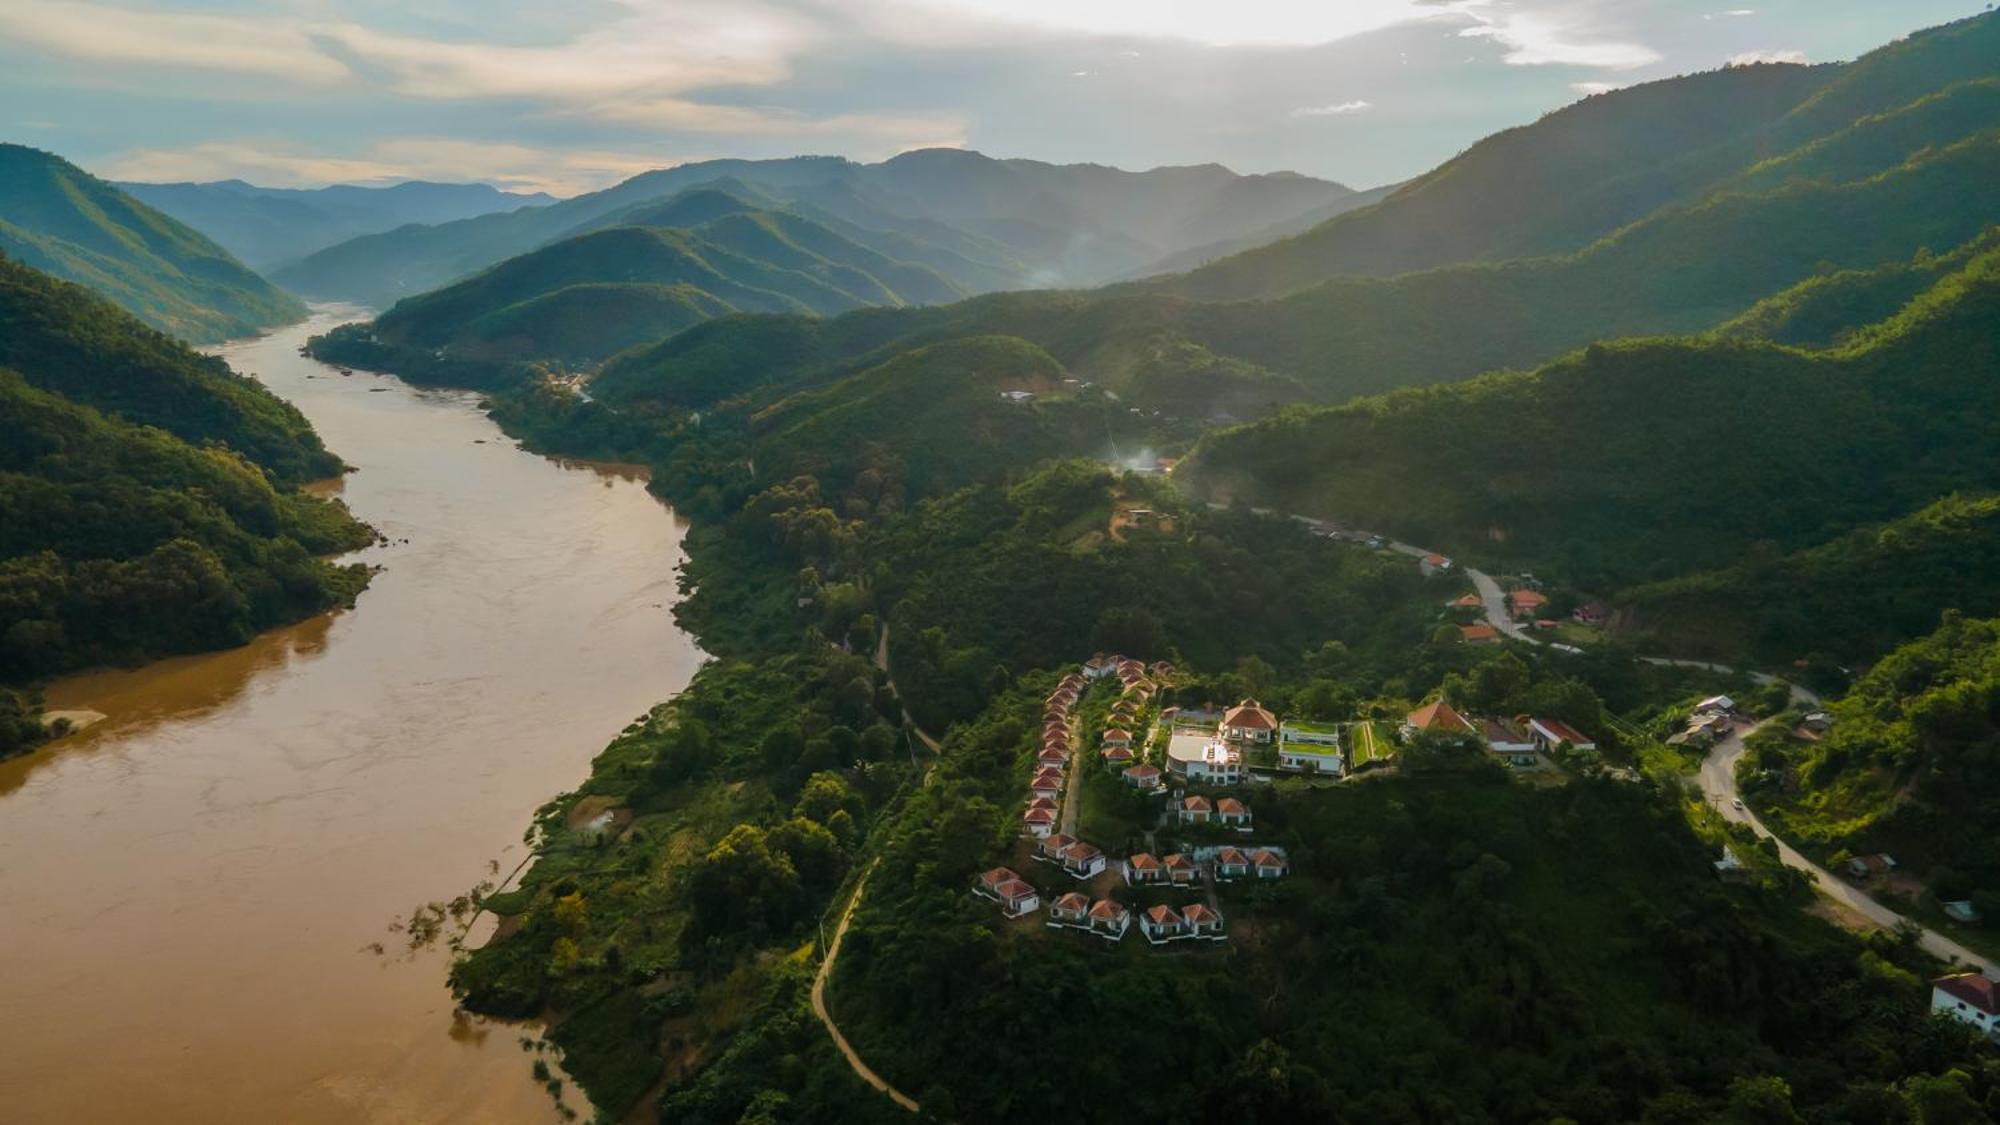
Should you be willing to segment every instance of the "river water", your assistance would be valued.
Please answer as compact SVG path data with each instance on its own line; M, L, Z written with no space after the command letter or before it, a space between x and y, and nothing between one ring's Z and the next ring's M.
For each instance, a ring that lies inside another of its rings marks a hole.
M72 678L51 687L48 706L105 712L102 723L0 768L0 1114L8 1122L544 1122L556 1114L518 1041L538 1029L455 1019L441 952L402 953L388 925L421 903L450 896L523 858L522 835L541 802L581 781L595 752L624 725L685 685L702 656L671 619L683 528L634 473L549 461L514 448L467 396L416 391L389 377L338 372L296 354L302 341L341 319L324 311L310 323L223 349L228 361L300 407L335 451L357 468L340 486L351 509L394 541L358 556L383 568L353 609L267 635L239 650Z

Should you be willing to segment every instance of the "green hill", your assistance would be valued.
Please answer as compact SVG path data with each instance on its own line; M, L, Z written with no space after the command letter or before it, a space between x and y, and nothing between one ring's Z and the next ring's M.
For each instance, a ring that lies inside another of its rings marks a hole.
M221 359L198 354L179 341L143 325L86 290L0 256L0 365L15 369L32 384L135 424L158 427L194 445L223 443L258 464L281 483L290 484L332 476L341 470L341 461L327 451L304 417L255 381L232 372Z
M1810 848L1836 857L1887 850L1939 900L1976 898L1988 920L2000 915L2000 850L1989 828L2000 814L2000 790L1990 766L2000 747L2000 621L1970 619L1953 612L1935 631L1888 654L1830 707L1834 724L1819 741L1807 743L1776 737L1760 740L1746 768L1748 791L1775 828ZM1774 783L1786 774L1795 779L1795 788Z
M313 346L334 359L405 370L441 363L507 365L549 361L587 367L631 346L659 340L704 319L736 312L836 313L869 305L898 305L956 298L964 294L930 268L897 261L798 215L768 211L713 189L700 189L671 200L618 212L615 222L513 258L458 284L400 302L370 326L348 329ZM368 345L341 350L341 341Z
M259 277L209 239L52 154L16 145L0 145L0 251L37 269L97 290L152 326L195 343L208 343L299 320L306 311L298 301Z
M1963 81L1994 78L2000 69L2000 18L1988 13L1913 35L1846 64L1819 66L1757 65L1670 79L1590 97L1526 126L1494 135L1370 208L1337 217L1305 233L1158 283L1169 291L1206 300L1279 295L1339 275L1390 275L1457 262L1539 256L1574 251L1663 206L1692 203L1728 186L1744 171L1881 114L1892 114ZM1813 176L1844 144L1801 161ZM1914 150L1903 147L1888 163L1897 163Z
M296 482L339 468L295 411L215 360L203 359L78 287L0 260L0 592L0 683L21 683L72 669L235 645L262 630L348 601L367 580L364 568L332 566L320 556L364 546L370 535L339 506L298 492Z
M1955 490L2000 488L2000 468L1991 459L2000 415L2000 276L1989 258L1939 284L1900 313L1839 351L1811 353L1760 343L1720 340L1634 340L1595 345L1533 373L1491 375L1460 384L1405 391L1332 409L1290 411L1269 422L1214 435L1181 472L1211 493L1359 522L1443 549L1560 568L1577 581L1600 589L1730 563L1753 543L1771 542L1781 551L1811 546L1866 523L1892 518Z
M1947 608L1981 616L2000 613L2000 497L1954 495L1884 524L1868 526L1792 554L1754 549L1734 565L1637 587L1621 595L1625 633L1645 646L1682 655L1735 658L1749 653L1761 666L1784 666L1809 655L1862 664L1933 627Z

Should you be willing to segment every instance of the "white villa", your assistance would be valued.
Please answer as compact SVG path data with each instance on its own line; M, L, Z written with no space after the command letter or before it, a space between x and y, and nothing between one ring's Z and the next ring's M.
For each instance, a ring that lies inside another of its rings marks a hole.
M1176 732L1170 738L1167 750L1167 769L1192 783L1235 784L1243 780L1244 770L1241 752L1213 735L1196 731Z

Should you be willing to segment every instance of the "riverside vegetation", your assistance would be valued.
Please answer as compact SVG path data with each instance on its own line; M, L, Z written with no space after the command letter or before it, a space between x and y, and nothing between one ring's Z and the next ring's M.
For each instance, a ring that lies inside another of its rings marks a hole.
M364 567L331 564L322 557L366 545L372 535L338 504L304 495L299 486L341 471L299 412L216 359L200 356L83 289L0 257L0 584L0 684L20 686L64 671L237 645L260 631L350 602L367 581ZM27 748L40 739L26 695L0 693L0 753Z

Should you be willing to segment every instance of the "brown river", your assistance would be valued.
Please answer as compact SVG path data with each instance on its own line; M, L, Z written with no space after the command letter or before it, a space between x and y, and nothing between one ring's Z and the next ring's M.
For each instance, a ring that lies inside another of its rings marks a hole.
M12 1122L546 1122L557 1115L518 1041L540 1029L454 1018L443 952L401 953L389 925L422 902L449 897L523 858L522 835L539 804L584 779L593 754L624 725L685 685L702 656L670 617L683 528L632 472L553 462L516 449L465 395L418 392L389 377L339 373L295 353L307 335L338 321L324 312L308 324L223 348L225 357L304 410L330 447L356 468L341 487L349 506L393 541L357 556L382 568L354 609L276 632L238 650L74 678L51 686L49 707L103 712L101 723L0 768L0 1118ZM573 1088L565 1098L587 1120L591 1111Z

